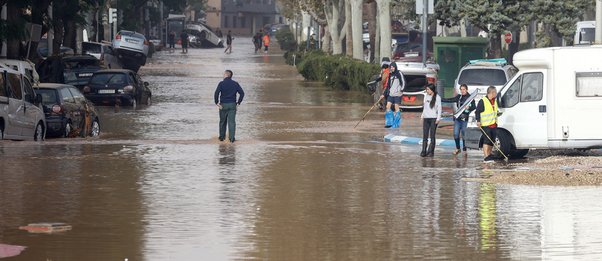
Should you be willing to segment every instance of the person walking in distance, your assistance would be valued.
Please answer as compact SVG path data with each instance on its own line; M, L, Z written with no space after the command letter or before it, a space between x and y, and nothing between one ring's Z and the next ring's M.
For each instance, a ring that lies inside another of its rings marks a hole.
M180 37L181 39L182 53L187 53L188 51L188 35L184 30L182 31L181 32Z
M482 141L482 145L484 157L484 162L488 163L494 161L492 153L493 145L492 141L495 141L496 137L497 127L498 105L496 100L497 92L496 88L493 86L489 86L487 89L487 95L481 99L478 103L475 111L475 115L478 127L482 130L483 134L481 137Z
M168 36L168 44L169 52L173 52L175 48L175 41L176 35L174 31L171 31Z
M471 101L463 111L458 117L454 117L454 137L456 148L453 154L456 155L460 153L460 133L462 136L462 150L466 153L465 135L465 131L467 127L468 119L470 112L474 110L476 106L474 101ZM441 102L447 102L456 103L457 107L459 108L465 105L471 94L468 92L468 88L466 84L460 84L460 94L452 98L443 98Z
M228 127L228 139L232 144L235 140L235 136L236 124L235 120L237 108L242 102L245 94L241 86L237 82L232 80L233 72L227 69L224 73L224 79L218 85L215 91L214 97L214 101L219 110L219 140L221 141L225 140L226 131L226 127ZM238 99L236 98L238 93Z
M256 33L254 37L253 36L253 41L255 48L255 53L256 55L257 51L261 49L262 41L263 34L261 28L260 31Z
M232 41L233 39L231 35L231 31L229 30L226 37L226 41L227 47L224 52L230 54L232 51Z
M387 86L381 98L388 97L387 99L385 117L385 128L399 128L401 119L400 108L401 100L405 86L405 80L403 76L399 70L396 63L392 62L389 67L389 77ZM392 104L394 107L394 113L391 109Z
M440 122L442 110L441 101L441 97L437 93L435 85L429 83L426 87L426 94L423 101L423 111L421 117L423 121L423 133L422 150L420 154L421 157L433 157L435 148L436 140L436 132L438 123ZM429 142L429 136L430 138L430 145Z
M263 36L262 40L264 48L264 53L267 53L268 52L268 48L270 43L270 37L268 33L267 33Z

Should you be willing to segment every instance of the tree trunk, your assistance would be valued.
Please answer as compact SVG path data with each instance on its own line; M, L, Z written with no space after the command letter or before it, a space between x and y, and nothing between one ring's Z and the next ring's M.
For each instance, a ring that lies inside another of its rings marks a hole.
M108 23L108 12L110 7L110 1L106 1L104 5L100 8L100 11L99 16L102 20L102 26L104 30L104 35L103 39L109 41L111 41L111 24ZM107 17L106 19L102 19L103 15L104 16Z
M500 33L494 33L490 32L489 34L490 38L490 47L488 55L488 58L497 58L501 57L501 52L502 54L501 47L501 37Z
M348 56L352 56L353 52L352 30L352 26L348 26L345 31L346 36L344 40L345 46L345 54ZM351 3L349 2L353 0L345 0L345 23L349 24L352 23Z
M375 24L376 30L374 44L374 45L370 47L373 48L375 53L375 58L377 62L380 62L382 59L380 51L381 33L380 26L380 22L378 22Z
M380 38L380 57L391 57L392 50L391 49L391 25L390 4L391 0L376 0L377 4L378 10L377 16L379 20L380 32L381 33Z
M54 29L53 50L49 50L48 54L50 55L48 56L54 55L58 55L60 52L60 48L62 45L64 37L64 27L62 23L57 23L54 27Z
M368 11L368 27L370 46L370 56L372 60L369 62L374 62L375 54L375 49L376 43L375 39L376 33L376 4L377 3L373 2L368 4L364 7L366 7Z
M346 34L347 22L343 25L342 29L339 28L339 24L341 16L339 10L343 10L343 0L339 0L342 2L330 1L325 4L325 12L327 17L328 25L332 41L332 49L334 55L342 54L343 50L342 45L342 41Z
M64 21L64 30L63 45L67 47L74 49L74 53L78 53L77 47L76 45L77 27L75 21L71 20L66 20L68 21Z
M7 26L14 32L18 31L16 28L20 22L22 24L22 18L19 13L21 13L19 9L13 1L9 1L6 5L7 11ZM20 51L20 44L19 35L11 34L9 30L9 34L6 40L7 53L6 54L8 59L18 59L22 57Z
M331 53L332 50L331 45L332 42L330 33L327 25L324 28L324 33L322 45L322 51L326 53Z
M351 22L353 45L353 58L363 60L364 57L363 52L363 45L362 36L363 26L362 24L363 18L362 14L363 0L349 0L351 7Z

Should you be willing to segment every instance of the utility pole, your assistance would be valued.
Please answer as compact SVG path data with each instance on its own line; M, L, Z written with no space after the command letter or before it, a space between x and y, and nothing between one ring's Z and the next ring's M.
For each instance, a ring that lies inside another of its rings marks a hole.
M602 44L602 0L596 0L596 21L595 40L595 44Z
M422 19L422 60L423 66L427 67L426 66L427 46L427 41L428 29L427 31L428 25L428 4L429 0L423 0L423 5L422 14L423 12ZM419 1L421 0L416 0Z
M50 57L53 53L53 48L54 32L52 24L49 28L47 35L47 40L48 44L47 45L48 53L48 57ZM51 22L53 19L53 7L52 3L51 3L48 8L48 17Z
M7 44L6 40L2 40L1 46L0 49L0 57L6 57L7 55ZM6 4L2 6L0 6L0 20L7 20L7 6Z

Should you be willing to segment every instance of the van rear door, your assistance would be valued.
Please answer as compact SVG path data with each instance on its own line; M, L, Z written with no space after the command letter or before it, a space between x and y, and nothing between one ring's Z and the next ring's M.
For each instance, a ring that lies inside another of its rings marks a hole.
M25 125L25 108L23 99L23 95L20 77L19 75L13 73L7 72L6 74L8 94L9 99L8 112L8 123L11 127L11 129L6 131L6 135L14 136L15 138L19 138L22 136L22 132Z
M538 148L546 148L548 139L547 129L548 118L546 92L545 91L547 70L536 70L523 72L512 80L514 81L501 91L500 110L502 113L498 118L499 127L508 130L514 138L517 149Z

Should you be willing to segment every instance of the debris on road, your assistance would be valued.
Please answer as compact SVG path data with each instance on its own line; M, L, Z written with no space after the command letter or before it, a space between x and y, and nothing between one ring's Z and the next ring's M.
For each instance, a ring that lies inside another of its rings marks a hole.
M26 230L30 233L52 233L63 232L68 231L72 229L72 226L64 223L32 223L25 226L20 226L19 229L22 230Z
M26 247L24 246L13 245L3 244L0 243L0 258L4 258L16 256L20 254Z

